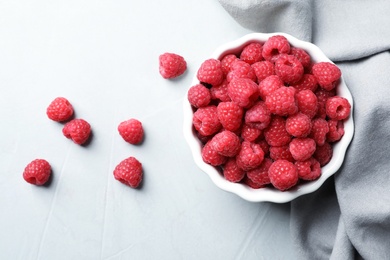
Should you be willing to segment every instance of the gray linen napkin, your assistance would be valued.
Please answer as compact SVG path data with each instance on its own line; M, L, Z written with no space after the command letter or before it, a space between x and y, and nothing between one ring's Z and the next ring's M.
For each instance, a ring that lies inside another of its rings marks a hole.
M344 164L335 176L326 181L320 189L314 193L300 197L291 203L291 219L290 226L293 241L300 259L390 259L390 51L390 1L336 0L219 0L222 6L242 26L256 32L286 32L298 38L312 42L321 48L328 57L338 64L354 99L354 113L355 131L354 138L347 152Z

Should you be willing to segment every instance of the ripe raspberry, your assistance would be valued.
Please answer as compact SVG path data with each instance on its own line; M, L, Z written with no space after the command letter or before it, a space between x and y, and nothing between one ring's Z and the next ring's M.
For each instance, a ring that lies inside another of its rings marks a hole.
M315 64L314 64L312 68L312 73L316 78L319 85L324 89L329 91L330 90L334 89L338 80L339 80L341 76L341 72L339 68L334 64L329 62L320 62Z
M270 124L264 131L264 135L265 139L270 146L281 146L285 145L289 143L291 139L291 135L287 132L285 124L286 123L284 118L279 116L274 116L271 120Z
M299 161L295 162L295 166L297 167L298 171L298 175L300 179L310 181L318 179L321 175L321 168L320 164L317 160L312 157L307 160L303 161Z
M297 103L298 109L300 112L306 115L310 118L312 118L317 114L318 104L317 97L311 90L307 89L303 90L302 90L297 93L296 92L295 98Z
M302 77L304 72L304 68L300 62L295 56L291 55L280 55L278 59L276 59L275 64L275 73L280 77L282 81L288 84L293 84L298 82Z
M252 106L257 99L258 97L258 87L256 83L249 79L245 78L236 78L231 81L228 85L228 94L230 98L240 106L246 108Z
M264 158L263 162L260 165L260 166L254 169L247 172L247 177L255 183L259 184L260 185L265 185L270 184L270 179L268 175L268 171L270 167L272 164L272 160L268 158Z
M231 66L231 65L234 61L238 60L237 56L233 54L227 54L229 55L225 55L221 60L221 67L224 74L227 75L230 70Z
M278 160L273 162L269 169L269 177L272 185L276 188L282 191L288 190L289 189L296 185L298 181L298 172L297 168L293 163L286 160Z
M221 127L221 123L218 119L217 112L217 107L213 105L211 105L206 107L202 107L195 111L193 115L193 124L196 130L202 134L202 135L207 136L211 135L219 131Z
M282 80L276 75L272 75L270 76L269 76L260 82L258 87L259 91L259 96L265 101L267 96L274 92L276 90L283 86L284 86L284 84Z
M314 140L310 138L296 138L291 141L289 145L289 149L293 157L296 161L304 161L308 159L312 156L316 149L316 144Z
M256 75L250 64L238 59L231 64L231 67L229 72L226 77L227 81L230 82L234 79L239 78L247 78L253 81L256 81Z
M244 171L240 168L238 166L235 158L229 158L228 160L223 167L223 174L225 179L231 182L239 182L243 179L245 175L245 171Z
M288 41L284 36L280 35L270 37L265 43L264 42L262 54L264 59L270 61L274 63L281 53L282 54L286 54L290 52L290 45Z
M335 120L328 120L329 131L327 134L326 138L327 142L336 142L340 140L344 134L344 124L342 120L339 121Z
M276 115L285 116L292 115L296 113L297 113L298 109L295 98L295 94L296 90L295 89L291 87L286 87L284 86L279 88L267 96L265 103L267 107L270 112Z
M241 146L241 142L239 137L234 133L230 131L226 130L223 131L219 133L218 133L213 137L211 141L211 148L220 154L227 157L234 157L239 151Z
M132 157L128 157L120 162L115 168L113 172L114 176L114 178L124 184L129 186L133 188L137 188L140 184L143 178L143 174L142 165L136 158Z
M124 121L119 124L117 129L122 138L127 142L131 144L138 144L142 141L144 136L144 132L142 124L139 120L135 119L131 119Z
M212 148L212 144L211 141L208 141L203 147L201 151L202 158L204 162L213 166L218 166L223 164L227 161L227 157L224 156L220 154Z
M341 120L345 119L349 116L351 108L351 106L348 100L342 97L336 96L327 99L325 106L326 110L326 114L332 119L337 120Z
M262 101L257 101L254 106L247 110L245 114L245 123L259 129L265 129L269 124L271 120L271 115L264 102Z
M172 53L164 53L159 56L159 71L163 78L168 79L175 78L183 74L187 68L187 66L186 62L182 56Z
M244 112L243 108L238 105L237 103L233 102L220 102L217 107L217 117L222 125L224 129L231 131L235 131L239 129L240 128Z
M289 146L287 145L283 145L285 146L271 146L269 149L270 154L270 158L275 161L278 160L282 159L287 160L291 162L295 161L289 149Z
M203 85L201 84L197 84L193 86L188 90L187 97L191 105L197 108L206 106L210 103L211 97L211 95L210 90Z
M275 75L275 71L274 64L268 61L260 61L253 64L252 63L252 68L257 78L257 82L259 82L259 83L269 76L274 75Z
M286 129L289 134L295 137L305 137L309 135L311 130L311 119L306 115L302 113L297 113L297 114L290 116L286 119Z
M264 139L256 141L257 144L260 145L260 146L264 152L265 155L268 155L269 154L270 146L266 141L267 140Z
M263 188L266 186L264 185L258 184L254 182L250 179L249 178L247 175L245 175L241 182L249 187L253 189L258 189Z
M304 50L300 48L295 47L291 47L290 50L290 55L292 55L294 56L300 61L304 68L310 68L311 62L311 58L309 54Z
M328 91L321 88L315 92L315 94L317 97L318 103L318 107L316 116L325 119L326 117L326 103L327 99L336 95L336 93L335 89Z
M303 74L302 78L296 83L292 85L291 86L295 88L299 91L308 89L309 90L314 91L312 92L316 91L316 90L318 86L317 81L313 75L311 74Z
M38 185L38 186L43 185L48 181L51 175L51 167L49 163L46 160L42 159L36 159L32 161L25 167L23 174L23 177L25 181L31 184Z
M51 102L47 108L46 113L49 118L54 121L61 122L69 120L73 115L74 110L73 109L72 105L70 103L66 98L62 97L57 97Z
M240 59L248 63L248 64L252 64L261 60L262 60L262 44L257 42L252 42L254 43L250 43L244 47L240 55Z
M261 136L262 132L263 131L258 128L251 126L253 125L244 124L241 130L241 137L245 140L250 142L254 142Z
M253 169L259 166L263 160L264 158L264 153L260 146L260 145L246 141L243 141L241 145L241 149L237 156L236 157L237 164L242 170L247 171Z
M314 158L320 163L321 167L326 165L331 159L333 154L333 150L331 145L327 142L326 142L321 146L317 146L317 148L314 154L313 155Z
M215 86L221 84L224 78L224 75L222 70L221 63L219 60L213 59L208 59L203 62L197 72L197 77L200 82L208 84Z
M70 139L75 143L81 145L85 143L89 139L91 132L91 128L90 124L86 121L82 119L74 119L65 124L65 125L62 130L63 134L65 137Z
M325 143L327 134L329 132L329 128L328 124L326 120L321 118L317 118L313 120L312 121L312 128L311 132L309 136L310 138L314 139L314 140L318 146L322 146Z
M225 79L221 84L214 86L213 85L210 89L211 98L215 100L223 101L224 102L231 101L230 97L229 97L227 89L228 83Z

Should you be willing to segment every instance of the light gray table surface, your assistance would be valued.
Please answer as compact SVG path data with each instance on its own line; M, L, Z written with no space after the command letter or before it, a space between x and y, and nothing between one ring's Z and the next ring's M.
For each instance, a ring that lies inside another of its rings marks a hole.
M182 1L178 0L158 1L102 1L0 0L0 231L0 259L295 259L289 231L289 204L251 203L216 187L207 175L196 166L182 132L182 104L197 68L220 45L251 32L237 24L216 0ZM63 124L48 120L45 107L57 96L65 96L73 104L76 117L85 119L91 124L93 131L91 142L85 147L76 145L62 135ZM115 166L123 159L133 155L143 163L144 181L141 189L132 189L115 180L112 173ZM34 158L44 158L52 164L53 178L47 187L37 187L26 183L22 177L23 168ZM184 56L189 67L184 75L174 80L164 80L158 72L158 56L165 52L174 52ZM129 118L138 118L144 124L145 140L141 145L134 146L124 142L117 132L117 124Z

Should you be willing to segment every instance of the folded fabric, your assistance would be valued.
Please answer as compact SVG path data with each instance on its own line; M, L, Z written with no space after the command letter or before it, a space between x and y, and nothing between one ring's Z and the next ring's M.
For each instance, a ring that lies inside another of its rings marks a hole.
M390 99L390 1L357 1L347 0L343 1L331 0L324 1L306 0L219 0L222 6L244 27L257 32L283 32L288 33L300 39L312 42L321 48L327 56L339 66L348 87L352 93L354 101L354 110L355 134L341 169L316 192L298 198L291 203L291 220L290 225L293 242L296 247L299 259L390 259Z

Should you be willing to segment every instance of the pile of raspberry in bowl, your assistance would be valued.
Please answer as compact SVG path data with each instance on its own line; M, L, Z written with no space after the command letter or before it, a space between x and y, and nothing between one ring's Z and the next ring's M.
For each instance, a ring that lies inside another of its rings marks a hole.
M266 189L281 192L295 190L302 184L312 182L322 178L323 168L333 159L334 145L343 139L345 132L344 123L351 118L352 98L340 95L341 70L330 59L319 60L308 51L291 42L293 37L283 34L269 34L265 39L262 33L263 40L252 39L237 47L227 50L219 50L219 57L209 58L202 63L196 73L196 79L188 91L186 101L190 104L192 112L192 130L200 144L200 155L203 163L212 166L225 181L239 184L250 190Z

